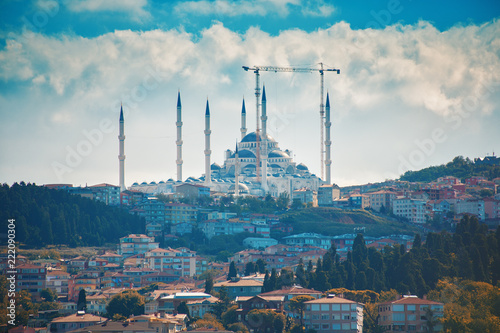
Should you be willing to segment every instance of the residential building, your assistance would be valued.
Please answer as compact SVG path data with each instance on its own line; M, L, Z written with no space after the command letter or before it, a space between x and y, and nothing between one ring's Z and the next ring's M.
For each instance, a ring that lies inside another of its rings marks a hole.
M247 321L247 313L255 309L268 309L273 310L278 313L282 313L284 310L284 305L285 297L282 295L268 295L264 296L263 294L255 296L238 296L235 300L239 308L236 311L237 317L239 322L242 322L248 326L252 327L252 323Z
M349 202L349 206L355 208L364 209L370 207L370 205L369 196L364 194L354 194L349 196L348 200Z
M358 332L361 333L363 330L363 304L352 301L333 295L328 295L327 297L305 302L306 306L304 313L304 322L306 330L311 329L318 331L346 333Z
M16 267L17 273L17 277L15 281L16 285L16 291L18 292L21 290L27 290L31 295L33 299L39 300L41 291L46 288L46 278L47 272L45 267L29 264L23 264Z
M184 184L176 185L175 188L175 192L182 195L187 198L197 198L203 196L209 196L210 194L210 188L199 184L195 184L183 183Z
M123 322L107 321L99 324L88 326L81 328L76 329L71 333L86 333L90 332L109 333L116 333L120 332L133 333L153 333L160 332L154 328L150 328L148 323L136 323L127 321Z
M70 275L69 273L59 270L49 270L46 275L46 287L52 290L57 293L59 299L63 300L67 300L68 296L68 287Z
M483 199L484 203L485 217L487 219L499 219L500 217L500 200L497 200L493 198L485 198Z
M130 276L117 272L106 272L104 276L100 278L100 287L103 288L126 288L128 289L133 287L134 286L132 280L133 280Z
M333 184L334 185L321 185L318 189L317 199L318 201L318 206L332 206L334 201L339 199L340 197L340 189L337 185Z
M468 199L464 200L460 200L454 205L455 210L455 214L459 215L460 214L468 214L473 215L478 217L480 221L484 221L486 216L485 215L485 202L480 199Z
M303 233L301 234L284 237L285 243L288 245L295 245L302 246L306 245L319 247L326 250L330 249L332 243L332 239L331 237L318 234L314 233Z
M159 243L155 242L154 239L143 234L131 234L127 236L120 238L120 243L118 249L118 254L126 258L132 256L145 253L159 247Z
M139 288L143 286L142 283L142 276L158 273L155 269L147 268L129 267L129 268L123 270L123 274L130 277L132 284L133 282L133 287L137 287Z
M443 317L444 309L443 303L436 302L418 298L417 296L404 296L400 299L379 304L379 315L378 324L387 332L398 332L402 331L407 332L428 332L427 325L429 310L431 310L434 317L439 318ZM441 331L443 325L439 324L433 329L436 331Z
M196 252L190 250L186 248L182 248L174 249L170 248L164 249L158 248L145 253L145 261L149 268L160 272L164 272L178 276L194 276L196 273Z
M63 333L80 329L85 329L84 332L88 331L86 328L90 326L95 325L99 323L103 323L107 321L107 318L102 317L91 314L78 312L77 314L74 314L64 317L55 318L48 326L47 331L53 333Z
M252 248L257 249L261 248L263 249L273 245L277 245L278 241L272 238L262 238L248 237L243 240L243 245L247 247L248 248Z
M424 224L426 221L426 201L419 200L413 199L406 197L401 197L393 200L393 211L394 215L407 219L409 223Z
M228 294L231 298L235 299L240 296L255 296L261 293L263 284L264 282L250 279L235 279L237 280L232 280L215 283L213 288L215 292L219 292L221 287L223 286L228 289Z
M171 226L183 224L187 224L193 226L197 223L197 206L180 203L167 203L164 208L165 210L165 223L170 224ZM176 234L173 232L172 230L172 234Z
M218 299L209 294L204 293L200 292L178 292L170 295L165 296L158 298L158 310L160 313L177 314L177 309L181 302L185 302L189 310L189 304L191 304L191 310L197 311L197 315L202 313L201 318L205 313L210 311L212 306L218 301ZM191 315L193 316L192 312L190 311Z
M396 193L391 191L382 190L380 191L379 191L367 193L365 194L369 196L370 207L374 210L380 213L381 209L384 209L387 211L393 209L392 204L394 199L396 199Z
M118 186L104 183L95 185L87 187L94 193L94 200L103 202L108 205L120 205L120 187Z
M313 206L317 206L317 193L309 188L304 187L294 190L292 193L292 201L297 200L298 200L302 203L306 204L310 204Z

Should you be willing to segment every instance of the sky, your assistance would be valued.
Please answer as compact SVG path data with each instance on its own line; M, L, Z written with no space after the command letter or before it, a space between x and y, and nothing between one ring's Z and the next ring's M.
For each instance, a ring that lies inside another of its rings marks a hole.
M85 0L69 1L37 0L33 1L3 0L0 4L0 181L10 184L22 181L40 184L65 183L81 186L103 183L118 184L118 122L121 103L125 119L125 184L176 179L176 98L180 91L183 108L183 177L200 177L204 171L204 115L207 98L210 106L212 162L223 164L225 149L233 149L240 136L240 111L245 98L248 132L255 130L255 74L243 70L241 66L274 66L318 69L321 62L327 68L340 69L340 74L325 72L324 82L330 98L332 125L332 181L342 186L396 179L404 172L447 163L457 155L474 159L500 152L500 2L493 0L466 1L394 0L385 1L351 0L255 0L225 1ZM290 149L296 162L306 164L312 173L321 175L320 138L320 74L316 71L301 73L262 72L260 77L266 88L269 132L283 150Z

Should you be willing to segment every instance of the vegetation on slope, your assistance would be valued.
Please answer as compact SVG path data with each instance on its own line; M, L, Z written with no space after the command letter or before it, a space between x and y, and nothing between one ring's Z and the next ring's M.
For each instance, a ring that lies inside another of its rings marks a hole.
M0 187L0 219L3 226L3 230L7 230L8 219L15 219L16 231L16 241L31 247L40 247L52 244L64 244L72 247L81 246L100 246L106 243L117 243L119 238L131 233L144 233L145 228L144 220L130 214L126 211L119 208L107 206L103 203L67 193L63 191L50 189L32 184L27 185L22 182L9 187L6 183Z
M461 179L462 180L475 176L481 176L486 178L489 180L500 177L500 165L488 165L475 162L462 156L456 156L451 162L438 166L433 166L417 171L406 171L400 178L400 180L414 182L430 182L435 180L438 178L446 176L453 176Z
M290 211L282 215L279 219L283 222L292 225L294 229L294 233L314 232L326 235L337 235L349 233L353 233L355 227L365 227L366 234L370 236L376 237L394 234L413 234L417 229L407 224L378 216L369 211L363 210L344 210L336 208L324 207L319 208L309 208L298 210Z

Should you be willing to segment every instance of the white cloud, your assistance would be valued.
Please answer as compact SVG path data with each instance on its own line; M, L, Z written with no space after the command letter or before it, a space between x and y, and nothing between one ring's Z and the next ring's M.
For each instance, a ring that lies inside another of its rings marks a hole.
M151 15L144 9L148 5L147 0L66 0L65 4L69 10L79 13L84 12L104 12L102 11L121 12L128 13L131 17L138 18L146 18Z
M283 17L289 16L291 8L296 7L304 16L323 17L331 16L335 9L332 5L326 4L324 0L243 0L239 1L223 0L217 0L213 1L205 0L196 1L184 1L180 2L176 5L174 10L178 14L198 16L207 16L214 15L217 17L227 16L232 17L246 15L256 16L277 15Z
M456 115L459 107L477 103L468 117L475 126L482 128L499 119L500 59L500 22L495 21L481 26L456 27L442 33L426 22L410 26L389 26L382 30L354 30L344 22L310 33L299 30L287 30L274 37L254 27L241 35L217 23L196 37L176 30L118 31L93 38L66 36L48 37L41 34L11 39L0 53L0 78L12 87L9 93L0 93L2 126L0 141L14 145L12 134L41 143L50 149L34 149L29 153L46 168L37 170L41 178L55 182L51 161L64 161L67 146L74 147L85 138L81 131L95 129L102 119L117 120L119 101L123 102L126 115L127 182L173 178L175 173L174 113L176 93L180 88L184 109L185 175L200 175L203 156L202 137L204 104L208 95L212 112L212 140L213 160L222 163L222 153L239 135L239 114L242 94L246 96L249 129L254 124L253 107L254 73L242 71L241 65L314 66L319 62L341 69L341 74L325 73L325 84L330 93L333 113L334 175L345 180L374 181L373 176L397 172L398 156L414 149L414 141L426 139L436 126L446 126L445 116ZM319 172L318 133L319 75L315 73L283 73L261 72L261 80L266 83L270 129L282 147L293 149L298 161L306 163L313 172ZM116 171L116 132L106 138L64 181L79 183L104 181L113 182ZM493 142L499 142L499 134L490 132L470 138L465 135L469 125L464 121L460 126L460 136L447 131L448 142L441 144L443 152L428 157L429 163L450 154ZM0 175L11 169L12 163L25 163L13 154L20 149L11 149L0 164ZM26 128L17 126L21 119L32 121ZM12 180L22 180L23 174L10 175ZM28 117L36 107L36 120ZM94 168L100 169L91 179ZM14 107L18 113L8 113Z

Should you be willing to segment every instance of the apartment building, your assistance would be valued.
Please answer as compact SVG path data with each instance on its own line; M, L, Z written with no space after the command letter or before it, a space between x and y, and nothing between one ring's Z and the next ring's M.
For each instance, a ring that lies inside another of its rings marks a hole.
M304 313L304 322L306 330L313 329L319 332L329 332L350 333L357 332L361 333L363 329L363 306L362 304L333 295L329 295L326 297L305 302L306 306Z
M379 304L379 325L383 327L386 332L428 332L428 322L431 320L443 317L444 308L444 304L442 303L421 299L413 295L408 295L396 300ZM442 324L438 324L434 327L434 331L438 331L442 330ZM430 309L434 318L428 318Z

